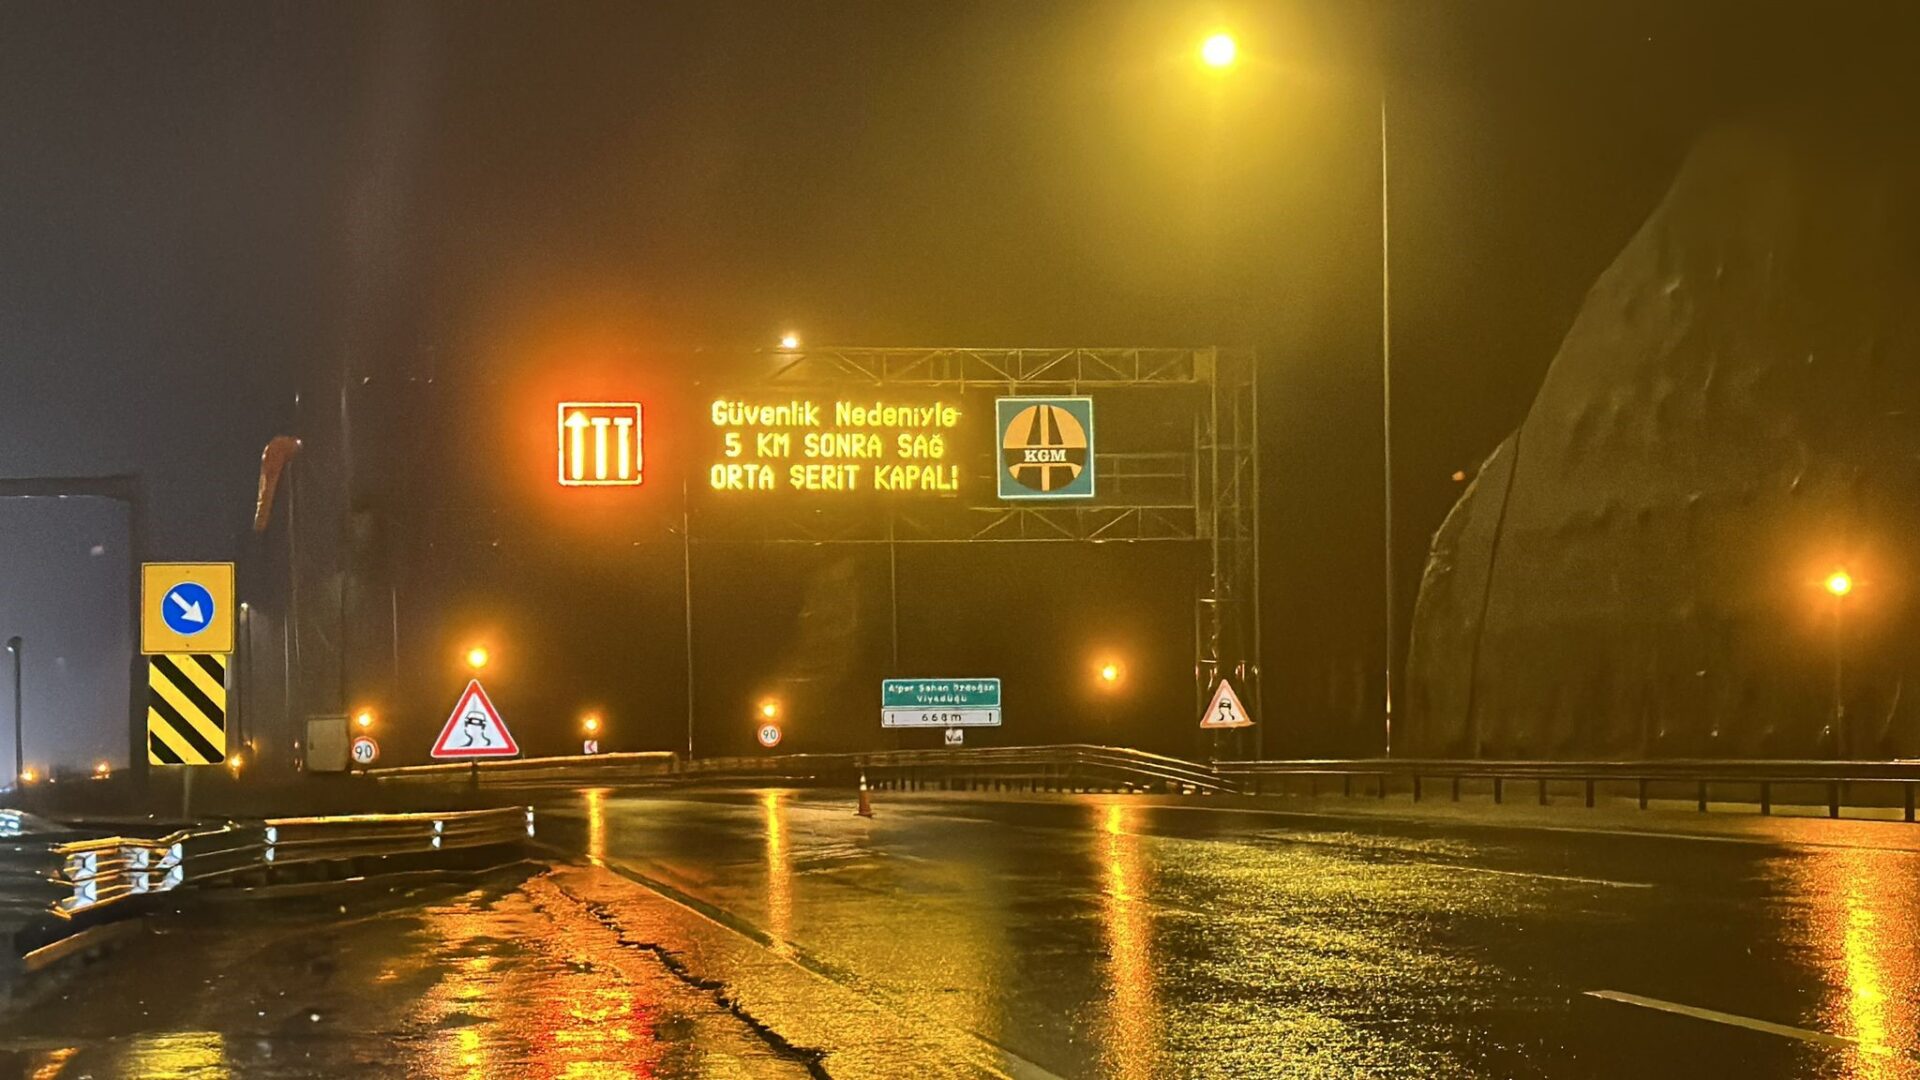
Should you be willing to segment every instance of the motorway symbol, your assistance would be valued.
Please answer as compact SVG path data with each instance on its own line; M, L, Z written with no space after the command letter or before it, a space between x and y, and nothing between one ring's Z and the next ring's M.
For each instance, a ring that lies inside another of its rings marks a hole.
M583 741L583 754L588 755L595 755L599 753L599 743L597 739L587 739Z
M226 760L226 679L228 656L221 654L168 654L150 656L147 701L149 763L155 765L215 765Z
M520 750L499 714L477 679L469 681L431 750L431 756L437 759L470 759L517 756Z
M1000 464L996 472L998 497L1004 500L1046 500L1090 498L1095 494L1093 403L1089 397L1031 398L997 398L996 409Z
M1222 678L1207 708L1201 717L1200 726L1207 729L1226 729L1252 726L1253 722L1228 680Z
M764 747L770 749L775 747L782 741L782 730L778 724L768 723L760 726L757 733L758 742Z
M362 766L369 766L377 760L380 752L378 744L372 737L365 735L359 735L352 741L350 749L352 760Z
M632 486L642 484L643 445L640 404L635 402L560 402L558 408L558 481L563 486Z
M958 747L963 745L965 731L961 728L947 728L944 732L944 744L949 747Z
M141 642L143 654L221 654L233 651L233 564L147 563L142 566L142 601Z

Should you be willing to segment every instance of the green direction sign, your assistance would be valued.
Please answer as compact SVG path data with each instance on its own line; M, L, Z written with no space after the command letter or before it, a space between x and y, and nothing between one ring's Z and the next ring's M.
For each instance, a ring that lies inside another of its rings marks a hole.
M1001 704L1001 684L998 678L986 679L891 679L883 681L883 708L892 709L942 708L999 708Z
M887 728L1001 726L1001 696L1000 679L990 679L892 679L883 681L882 727Z

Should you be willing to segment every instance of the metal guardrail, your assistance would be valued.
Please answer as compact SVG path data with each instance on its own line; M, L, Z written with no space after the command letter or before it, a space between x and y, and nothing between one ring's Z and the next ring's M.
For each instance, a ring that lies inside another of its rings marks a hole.
M857 785L864 777L871 785L922 788L929 786L1017 786L1037 790L1112 788L1142 790L1150 788L1205 792L1224 791L1227 785L1208 766L1125 748L1075 744L1071 745L716 757L685 760L672 753L613 754L376 769L368 774L382 782L461 782L510 787L578 786L583 783L629 784L738 782Z
M29 889L24 907L67 919L133 898L293 865L407 855L514 844L536 833L533 807L515 807L473 811L268 819L258 824L234 824L179 831L160 838L101 837L51 845L35 850L32 844L17 845L12 859L0 860L0 876L36 877L52 891L44 903Z
M1920 761L1703 760L1577 761L1451 759L1322 759L1196 763L1124 748L1073 744L1056 746L965 748L817 754L755 755L684 760L671 753L595 755L382 769L371 772L378 781L463 781L510 787L571 787L583 784L783 783L928 789L1113 790L1264 794L1288 779L1335 780L1350 795L1357 786L1383 798L1391 787L1423 800L1434 782L1448 785L1457 800L1463 781L1489 782L1496 802L1505 802L1512 783L1533 784L1539 800L1550 801L1554 787L1574 786L1593 807L1604 789L1629 786L1643 809L1655 799L1691 798L1703 811L1716 793L1756 800L1763 815L1787 801L1775 797L1816 792L1833 818L1846 806L1899 807L1910 822L1920 801Z
M1392 783L1403 782L1416 802L1424 798L1426 782L1439 781L1450 785L1452 799L1459 800L1462 781L1489 781L1495 802L1505 802L1509 783L1533 783L1539 803L1549 803L1553 784L1578 784L1587 807L1595 806L1601 787L1630 785L1642 810L1657 796L1673 798L1676 790L1683 791L1704 813L1716 788L1724 795L1729 787L1754 798L1762 814L1772 814L1780 788L1820 791L1829 816L1839 818L1842 806L1901 807L1905 821L1916 821L1916 800L1920 793L1920 761L1857 761L1681 759L1642 761L1573 761L1418 759L1333 759L1277 761L1219 761L1212 764L1217 774L1251 795L1288 778L1307 779L1310 785L1323 778L1338 779L1349 795L1357 779L1383 799ZM1855 800L1861 789L1883 798Z

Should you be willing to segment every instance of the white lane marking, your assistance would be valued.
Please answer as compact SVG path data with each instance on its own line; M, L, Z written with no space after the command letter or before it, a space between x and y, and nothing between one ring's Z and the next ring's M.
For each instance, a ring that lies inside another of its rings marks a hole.
M1653 883L1619 881L1575 876L1497 869L1454 864L1427 863L1421 865L1440 866L1468 872L1618 888L1652 889Z
M1885 1056L1905 1056L1897 1048L1865 1042L1855 1038L1825 1033L1619 991L1605 990L1586 991L1587 996L1794 1039Z

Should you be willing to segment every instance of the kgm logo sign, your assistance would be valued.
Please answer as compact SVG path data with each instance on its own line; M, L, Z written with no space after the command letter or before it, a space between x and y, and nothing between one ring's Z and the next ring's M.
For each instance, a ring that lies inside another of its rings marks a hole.
M999 497L1004 500L1042 500L1092 498L1095 492L1093 401L1090 397L1020 397L996 399L996 412L1001 462L997 472Z

